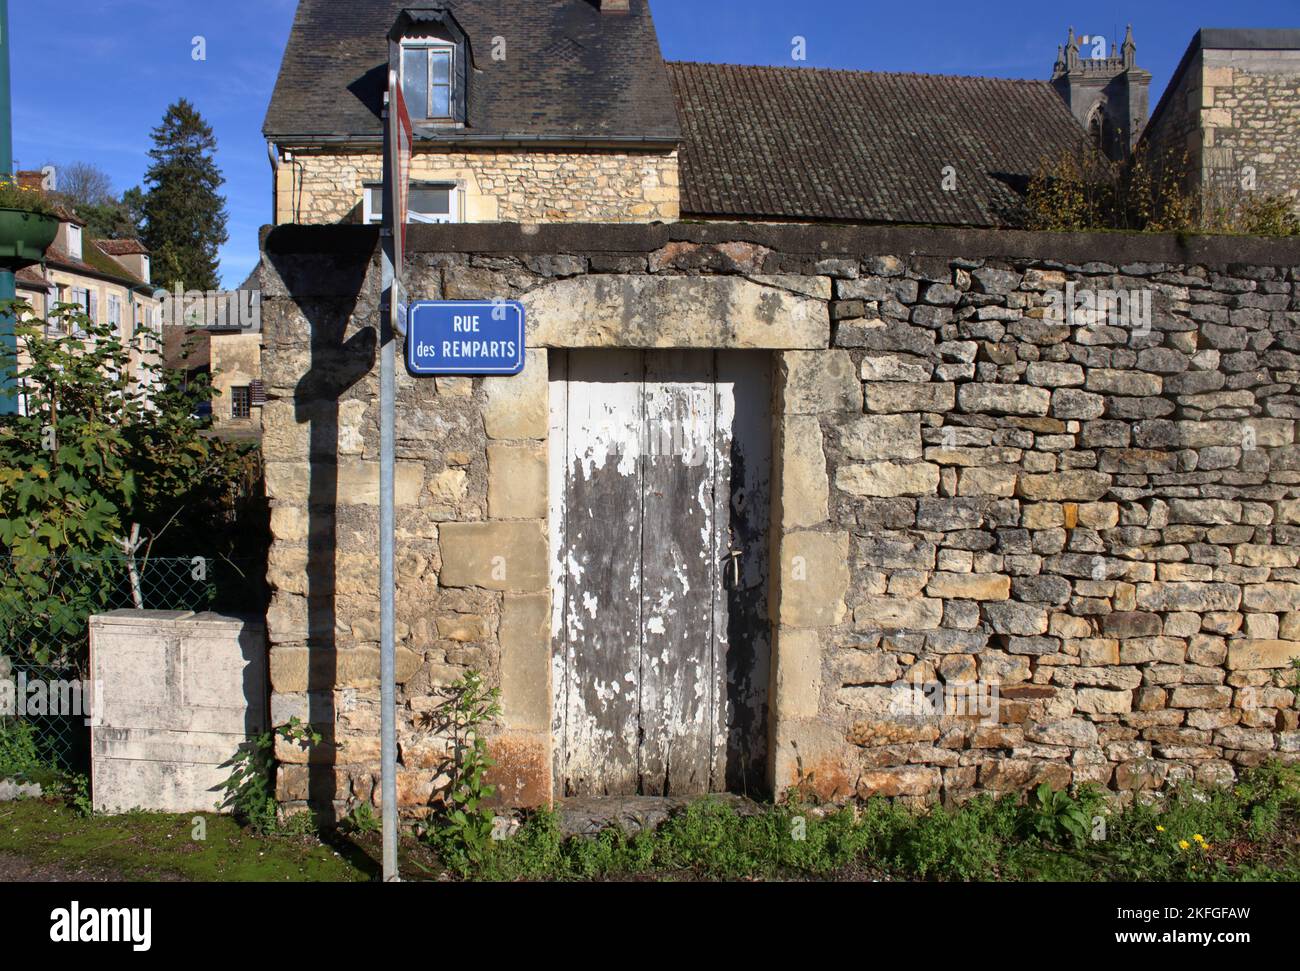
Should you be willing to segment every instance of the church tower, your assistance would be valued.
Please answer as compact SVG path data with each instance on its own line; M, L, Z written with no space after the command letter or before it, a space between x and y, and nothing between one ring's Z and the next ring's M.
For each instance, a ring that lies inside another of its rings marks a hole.
M1137 65L1131 24L1119 49L1112 43L1109 56L1105 56L1105 37L1077 37L1071 26L1065 46L1059 47L1051 82L1078 121L1083 125L1103 153L1113 160L1127 159L1136 144L1148 117L1148 102L1151 74ZM1086 57L1080 54L1081 44L1085 49Z

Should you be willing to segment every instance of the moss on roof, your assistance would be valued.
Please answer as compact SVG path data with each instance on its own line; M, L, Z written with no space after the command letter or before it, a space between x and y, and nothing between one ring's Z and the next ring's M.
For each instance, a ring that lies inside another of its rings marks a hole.
M99 249L97 240L87 239L83 246L82 261L101 274L119 279L133 286L145 286L144 281L137 277L129 271L119 262Z

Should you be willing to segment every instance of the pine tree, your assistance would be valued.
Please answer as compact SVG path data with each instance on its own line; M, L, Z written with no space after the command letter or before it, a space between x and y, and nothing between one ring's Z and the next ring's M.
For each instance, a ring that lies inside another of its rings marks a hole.
M145 175L146 192L143 201L143 240L153 253L154 282L169 289L178 284L186 290L218 289L218 247L227 240L225 199L218 191L224 180L215 162L216 141L212 129L189 101L183 98L168 107L162 122L152 133L154 148L147 153L153 162Z

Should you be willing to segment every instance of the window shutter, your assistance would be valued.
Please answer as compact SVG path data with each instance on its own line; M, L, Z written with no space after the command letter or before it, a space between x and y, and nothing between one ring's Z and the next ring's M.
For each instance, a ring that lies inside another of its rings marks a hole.
M92 289L89 293L88 308L88 315L92 324L98 322L98 291Z

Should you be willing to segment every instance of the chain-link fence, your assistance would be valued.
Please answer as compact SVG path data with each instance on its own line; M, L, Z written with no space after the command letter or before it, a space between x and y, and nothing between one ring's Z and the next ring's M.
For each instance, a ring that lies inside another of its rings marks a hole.
M71 771L85 771L89 765L88 706L80 700L87 696L89 616L118 608L161 610L232 610L256 613L266 606L262 570L255 564L203 557L128 557L118 556L26 559L0 556L0 720L17 717L31 724L42 758Z

